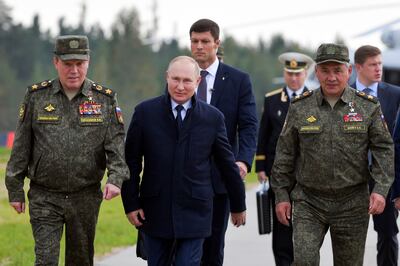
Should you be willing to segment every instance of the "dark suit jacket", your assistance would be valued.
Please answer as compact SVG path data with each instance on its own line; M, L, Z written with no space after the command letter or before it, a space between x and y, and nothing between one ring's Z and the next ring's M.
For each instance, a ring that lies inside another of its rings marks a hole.
M400 104L400 87L396 86L383 82L378 82L378 97L384 117L391 135L394 137L394 131L396 123L396 119L398 111ZM396 159L396 177L391 189L392 194L387 196L396 197L400 197L400 160L398 164ZM399 156L400 150L400 143L398 150L395 145L396 150L395 151L395 157ZM356 82L351 86L356 89Z
M264 105L259 129L256 159L256 172L265 171L267 176L270 176L275 156L277 142L281 131L289 108L290 102L286 88L281 88L265 94ZM308 90L305 86L304 91Z
M226 134L223 115L215 108L201 101L192 100L192 107L188 111L184 120L184 124L178 138L176 122L171 109L170 97L166 95L151 99L139 104L136 108L127 134L126 145L126 158L130 171L130 180L123 183L122 190L122 198L126 214L143 207L146 219L142 227L143 232L155 237L172 238L189 238L206 237L211 234L212 207L214 194L212 185L211 168L211 157L214 156L216 163L221 171L225 173L227 188L232 212L240 212L245 210L245 195L244 186L239 174ZM141 179L142 163L144 167Z
M210 104L219 109L224 115L228 139L234 153L236 161L241 161L245 163L250 171L256 148L257 120L256 106L249 75L239 70L220 62L216 75ZM220 175L220 173L214 165L213 170L213 175L219 178L213 178L213 183L215 192L221 194L226 193L226 189L223 181L226 177Z
M258 140L256 158L256 172L265 171L267 176L270 176L271 171L275 156L277 142L287 114L290 102L286 89L282 88L265 94L264 105L259 128Z

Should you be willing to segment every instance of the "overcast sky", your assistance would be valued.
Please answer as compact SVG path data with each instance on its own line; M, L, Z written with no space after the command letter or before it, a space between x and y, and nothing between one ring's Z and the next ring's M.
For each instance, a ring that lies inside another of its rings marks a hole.
M362 44L371 44L383 48L380 38L380 31L361 38L355 36L376 27L400 18L400 1L394 0L337 0L333 1L315 0L290 1L286 0L244 0L239 1L229 0L203 0L199 1L185 0L158 0L158 7L156 13L159 18L159 25L158 38L179 37L182 45L189 45L188 29L195 20L202 18L209 18L214 20L219 24L223 34L233 35L235 39L243 43L249 42L254 43L261 37L267 41L273 34L281 33L287 38L301 43L314 49L321 43L334 41L337 35L343 37L351 47L355 48ZM87 25L100 23L103 29L109 30L111 24L120 10L134 7L139 11L140 19L143 25L143 31L151 25L153 0L114 0L110 1L96 0L71 0L67 1L45 0L4 0L7 5L12 8L11 12L14 22L20 22L26 25L31 24L33 15L39 12L42 29L50 29L53 34L57 34L57 22L59 17L64 16L67 24L76 25L79 19L82 2L87 4Z

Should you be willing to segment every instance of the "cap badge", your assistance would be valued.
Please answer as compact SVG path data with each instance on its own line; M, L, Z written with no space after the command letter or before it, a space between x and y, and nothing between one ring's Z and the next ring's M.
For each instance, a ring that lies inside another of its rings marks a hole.
M71 40L69 43L69 47L72 49L77 49L79 46L79 41L75 40Z
M296 68L298 65L297 61L293 59L293 60L290 61L290 67L292 68Z
M335 47L331 46L328 46L326 52L328 54L335 54Z

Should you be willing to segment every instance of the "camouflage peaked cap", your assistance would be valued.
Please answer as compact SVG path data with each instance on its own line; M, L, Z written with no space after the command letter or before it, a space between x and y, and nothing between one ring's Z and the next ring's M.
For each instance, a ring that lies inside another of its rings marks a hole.
M326 63L324 62L332 61L344 64L349 62L350 61L348 48L344 45L331 43L327 43L325 44L321 44L318 49L315 61L317 64Z
M63 35L65 36L60 36L56 38L54 54L62 60L74 60L72 59L81 60L89 60L89 41L87 36L75 35Z

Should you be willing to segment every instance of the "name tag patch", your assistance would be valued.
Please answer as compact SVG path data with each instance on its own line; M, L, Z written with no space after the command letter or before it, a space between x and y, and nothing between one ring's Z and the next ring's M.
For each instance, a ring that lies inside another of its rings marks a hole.
M358 132L366 132L367 130L367 129L366 125L360 124L359 125L355 124L356 125L352 124L354 125L343 125L343 127L344 131L349 133Z
M103 123L103 118L101 117L80 117L80 122L83 123Z
M301 126L300 129L300 133L320 133L321 131L321 126L319 125L311 125L307 126Z
M40 113L37 117L36 121L39 123L54 123L52 124L59 123L61 119L62 118L58 115L40 115Z

